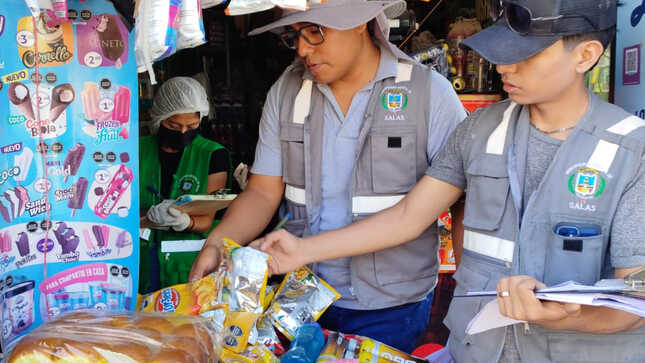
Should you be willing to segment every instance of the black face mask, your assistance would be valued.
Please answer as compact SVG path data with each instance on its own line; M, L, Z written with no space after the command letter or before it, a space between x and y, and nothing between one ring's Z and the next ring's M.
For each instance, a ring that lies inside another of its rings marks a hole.
M174 130L169 129L162 125L159 125L158 136L159 144L176 150L182 150L191 143L195 139L199 132L199 128L195 129L188 130L184 133Z

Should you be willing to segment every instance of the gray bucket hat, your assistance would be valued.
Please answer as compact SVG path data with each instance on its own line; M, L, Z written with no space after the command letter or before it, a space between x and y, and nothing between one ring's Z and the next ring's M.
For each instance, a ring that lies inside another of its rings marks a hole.
M281 18L269 24L255 29L248 33L251 37L268 31L275 31L292 24L304 22L312 23L338 30L347 30L374 20L374 36L381 44L389 49L396 57L411 60L408 56L394 45L388 41L390 28L388 18L396 18L406 10L406 2L402 0L328 0L318 4L310 4L309 9L302 11L284 10Z
M371 0L328 0L317 4L310 4L308 9L304 11L285 10L280 19L262 27L252 30L249 35L257 35L261 33L301 22L308 22L339 30L347 30L368 22L383 13L390 18L395 18L404 12L406 8L406 2L403 0L381 1Z

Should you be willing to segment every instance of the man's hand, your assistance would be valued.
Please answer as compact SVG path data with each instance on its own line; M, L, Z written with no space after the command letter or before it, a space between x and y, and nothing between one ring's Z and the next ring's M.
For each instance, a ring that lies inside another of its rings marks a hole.
M581 306L577 304L564 303L545 301L541 301L535 297L534 290L547 287L544 284L529 276L510 276L512 277L503 278L498 282L497 287L499 310L502 315L510 318L532 322L542 325L547 325L551 322L557 321L571 317L575 317L581 313Z
M250 244L251 247L262 250L272 256L269 266L269 271L272 275L281 274L293 271L307 263L302 246L303 246L302 239L296 237L285 230L279 230L266 235L266 236L255 241Z
M218 268L221 262L220 260L223 247L221 240L213 238L213 239L209 236L192 266L189 276L189 281L196 281L213 272Z

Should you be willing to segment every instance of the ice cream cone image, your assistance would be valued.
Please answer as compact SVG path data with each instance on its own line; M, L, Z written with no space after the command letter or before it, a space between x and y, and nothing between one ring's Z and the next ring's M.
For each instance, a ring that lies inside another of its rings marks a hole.
M10 85L8 90L8 94L10 102L16 106L21 113L23 115L29 120L34 120L35 118L32 104L29 89L23 84L19 82L15 82Z
M56 86L52 91L52 100L50 108L50 121L55 121L75 99L75 93L71 85L72 84L67 83Z
M49 46L53 50L60 46L64 45L63 38L63 30L61 26L57 25L53 27L49 27L46 22L44 16L40 16L36 23L36 29L39 35Z

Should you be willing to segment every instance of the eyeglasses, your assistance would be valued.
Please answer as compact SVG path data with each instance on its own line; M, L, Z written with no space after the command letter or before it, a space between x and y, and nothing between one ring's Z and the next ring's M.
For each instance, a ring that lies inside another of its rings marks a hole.
M311 24L303 27L297 30L293 29L287 30L280 34L280 38L282 42L287 48L292 49L297 49L297 43L299 38L301 37L309 44L313 46L319 45L323 43L325 39L323 31L319 25L315 24Z
M523 6L506 2L501 0L492 0L489 4L490 16L495 21L504 16L510 29L521 35L553 35L562 19L580 18L585 20L596 30L600 30L598 26L590 18L585 15L562 15L550 17L533 17L531 10Z

